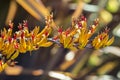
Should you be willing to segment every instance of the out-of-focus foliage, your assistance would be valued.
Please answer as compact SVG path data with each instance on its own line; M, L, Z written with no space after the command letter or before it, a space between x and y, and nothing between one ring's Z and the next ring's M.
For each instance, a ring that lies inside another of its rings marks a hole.
M107 7L106 5L107 10L108 10L113 13L116 13L119 9L120 11L119 7L120 9L120 4L119 3L120 1L118 0L108 0Z

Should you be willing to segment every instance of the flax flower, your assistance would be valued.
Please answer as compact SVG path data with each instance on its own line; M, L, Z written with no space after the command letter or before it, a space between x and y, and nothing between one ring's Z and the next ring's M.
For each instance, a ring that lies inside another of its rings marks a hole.
M93 25L91 25L88 29L86 19L83 15L81 18L81 19L76 20L74 24L75 24L75 26L78 30L77 29L78 33L78 37L76 39L76 43L78 43L78 48L81 49L85 48L91 37L94 33L96 29L96 28L98 25L98 19L95 20Z
M30 31L28 25L27 21L25 20L24 19L23 23L19 24L18 28L20 29L14 33L12 32L13 28L13 24L11 21L9 24L9 28L7 29L3 28L5 29L1 30L0 43L1 44L0 47L1 54L0 67L0 71L2 71L6 66L11 65L7 63L9 62L10 63L11 61L15 61L14 60L19 54L20 53L27 53L25 52L30 51L31 53L31 51L39 49L39 47L48 47L52 45L52 42L48 41L48 37L50 34L52 30L51 25L50 25L52 20L51 16L48 16L46 19L46 25L45 27L41 32L40 29L37 25L33 30Z
M53 39L59 42L64 48L68 48L74 50L78 49L82 49L85 48L90 40L91 37L94 33L96 29L96 28L98 25L99 20L97 19L96 18L93 25L91 25L88 29L87 24L87 22L85 17L83 15L81 18L77 19L73 19L72 22L72 26L69 28L65 30L64 30L61 28L58 29L58 33Z
M62 28L59 28L58 31L58 35L53 38L53 40L58 40L58 41L60 44L61 45L65 48L68 48L73 50L77 49L74 47L74 35L75 35L77 31L78 30L72 27L70 28L66 29L68 30L63 31Z
M113 37L109 39L108 30L106 27L105 31L100 34L99 34L94 38L92 42L92 46L96 49L97 49L108 46L112 44L114 40L114 37Z
M72 22L71 27L70 27L65 30L59 27L57 27L57 31L58 33L54 36L49 38L49 36L53 29L52 25L53 21L53 15L51 15L46 17L46 21L45 22L46 24L43 30L40 30L40 27L36 25L34 29L30 31L29 28L28 23L25 19L22 24L21 22L18 26L18 28L19 30L14 32L12 31L14 27L12 26L14 26L12 22L9 22L9 27L8 29L4 28L5 29L1 30L0 37L0 57L0 73L6 66L10 66L13 61L14 64L14 59L17 58L20 53L26 53L27 51L31 52L31 51L39 49L41 47L48 47L52 45L54 43L59 45L63 47L63 48L67 48L73 50L83 49L84 48L88 46L88 44L91 44L92 48L98 49L104 47L108 46L112 44L114 40L114 38L113 36L110 40L109 38L108 31L109 31L106 27L105 31L99 34L91 41L91 37L95 32L96 28L98 25L99 20L97 19L95 19L94 23L89 28L87 25L87 20L83 15L81 18L77 19L73 19Z

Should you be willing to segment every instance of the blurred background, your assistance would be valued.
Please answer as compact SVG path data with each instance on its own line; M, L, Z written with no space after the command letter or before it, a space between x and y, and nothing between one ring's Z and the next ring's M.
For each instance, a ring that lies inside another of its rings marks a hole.
M57 26L61 26L66 29L68 27L70 27L72 18L75 17L75 18L79 18L79 16L84 15L87 19L88 25L92 24L94 19L98 18L100 19L100 23L95 34L96 35L107 27L110 28L110 33L109 31L110 37L115 35L115 40L113 44L111 46L97 50L85 48L86 49L76 51L76 52L70 50L55 46L56 45L46 48L43 47L36 51L32 51L30 56L30 52L28 52L24 54L21 53L17 59L15 60L17 61L16 66L12 67L8 67L6 70L1 73L0 74L0 80L120 80L120 0L1 0L0 3L0 29L3 29L3 27L7 27L10 19L14 22L14 31L18 30L17 29L18 24L23 22L23 20L27 20L28 22L29 29L31 30L36 26L40 26L41 30L44 28L45 22L45 16L47 16L53 13L54 21ZM51 36L53 35L55 34L51 34Z

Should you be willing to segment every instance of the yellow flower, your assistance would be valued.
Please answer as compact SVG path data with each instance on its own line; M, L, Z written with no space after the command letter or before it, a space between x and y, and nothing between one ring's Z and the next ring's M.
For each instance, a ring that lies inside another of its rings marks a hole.
M13 23L11 21L9 24L9 28L7 29L3 28L5 29L1 30L0 42L1 46L0 44L0 50L2 53L0 54L4 55L1 57L6 56L4 57L5 59L5 63L3 60L1 64L0 62L0 71L4 70L5 66L5 65L9 65L7 63L11 60L13 60L18 57L19 53L26 53L27 51L31 51L30 52L39 48L40 47L48 47L52 45L54 43L49 41L48 42L48 37L50 34L52 30L51 26L50 26L52 18L51 17L47 17L46 24L45 28L40 32L40 31L39 27L36 26L33 30L29 31L28 24L26 20L23 21L23 23L19 24L18 29L19 27L19 30L12 34L13 27Z
M94 33L98 24L99 20L97 18L94 22L94 24L89 27L87 27L87 22L85 17L83 16L82 15L81 19L74 19L72 22L72 23L71 27L65 30L64 30L61 28L57 28L58 32L56 36L52 38L49 38L49 36L51 33L53 29L52 27L53 19L52 21L53 15L51 15L46 17L46 25L42 31L40 31L40 27L36 25L34 29L30 31L28 25L27 21L25 20L24 19L23 23L19 24L18 28L19 30L13 33L12 31L13 29L13 24L10 20L9 27L10 28L6 29L4 28L0 33L0 50L2 55L2 59L0 61L0 71L4 70L5 67L10 65L7 63L9 63L16 58L17 58L20 53L26 53L28 51L32 52L31 51L39 49L41 47L48 47L52 45L54 41L54 43L58 44L63 47L66 48L73 50L81 49L85 48L90 40L91 37ZM110 39L109 40L108 29L104 29L106 30L100 34L93 39L91 45L96 49L102 48L103 47L108 46L112 44L114 40L114 37L113 37ZM3 60L4 59L6 60Z
M66 48L73 50L76 50L76 47L74 45L74 35L75 35L77 31L78 30L73 27L69 28L67 30L63 31L62 32L62 28L59 28L58 31L58 35L53 38L53 42L55 40L56 42L57 40L59 44L60 42L61 46L64 46L62 47Z
M82 20L77 20L75 24L77 24L74 26L78 29L77 32L78 30L77 36L75 42L79 43L78 44L78 48L81 49L85 48L87 44L88 43L90 38L94 33L96 29L97 25L98 27L98 21L100 20L97 19L95 20L93 25L88 28L90 29L88 29L86 21L86 18L84 17L82 17Z
M105 31L95 37L92 42L92 46L96 49L97 49L108 46L112 44L114 40L114 37L113 37L109 39L108 30L106 33L106 29Z
M52 42L48 41L48 37L50 34L52 30L53 29L49 26L45 26L45 27L40 33L36 35L37 41L38 41L37 44L39 47L48 47L52 45Z
M2 72L8 65L6 62L4 65L4 62L3 64L1 60L0 63L0 72Z

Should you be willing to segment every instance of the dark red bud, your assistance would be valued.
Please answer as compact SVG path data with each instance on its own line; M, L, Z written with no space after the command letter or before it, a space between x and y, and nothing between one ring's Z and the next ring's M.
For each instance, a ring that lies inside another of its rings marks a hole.
M26 27L28 27L28 23L27 20L24 20L23 22L23 26Z
M80 29L82 26L82 25L79 21L78 26Z
M44 36L48 36L48 32L43 33L46 35Z
M36 44L35 48L39 48L38 44L37 46Z
M66 37L69 33L69 31L66 31L65 33Z
M23 40L24 35L25 36L24 32L21 33L21 37Z
M2 33L1 38L3 39L5 37Z
M18 29L21 30L22 30L22 24L19 24Z
M12 40L11 36L10 38L9 36L8 41L11 42Z
M81 16L81 20L84 21L86 21L86 18L83 16Z
M100 40L103 40L103 38L100 34L100 38L99 36Z
M32 34L32 40L34 40L35 36L36 35Z
M2 66L2 60L0 60L0 66Z
M62 33L63 29L62 31L62 28L59 28L58 31L60 33Z
M13 36L15 40L17 37L17 35L15 34Z

